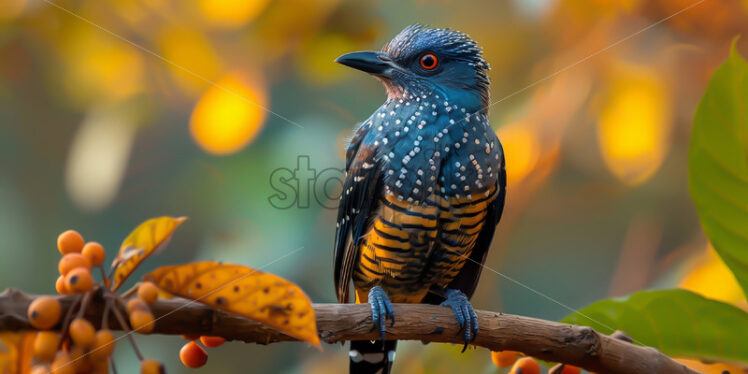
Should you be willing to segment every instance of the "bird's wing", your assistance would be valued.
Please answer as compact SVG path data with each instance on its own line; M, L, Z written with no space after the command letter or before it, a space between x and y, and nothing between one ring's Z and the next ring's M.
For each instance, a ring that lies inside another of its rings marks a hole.
M381 190L380 166L375 158L376 148L363 142L369 128L365 123L358 130L346 152L346 177L344 182L339 205L334 250L334 273L336 294L339 302L343 303L348 302L349 286L355 262L359 256L358 249L361 236L369 225L372 214L377 208L377 192Z
M494 233L502 215L505 202L506 190L506 175L502 166L497 184L498 192L496 197L487 208L486 220L473 248L469 257L455 279L450 283L449 288L454 289L458 289L464 293L468 298L471 298L477 286L480 275L487 256Z
M458 274L446 288L457 289L464 293L469 298L471 298L477 286L494 234L496 228L502 215L505 203L506 193L506 173L504 165L503 151L502 150L500 164L496 186L496 196L487 207L487 211L483 227L479 233L474 246L469 257ZM441 290L434 289L424 298L423 303L432 304L438 304L444 301Z

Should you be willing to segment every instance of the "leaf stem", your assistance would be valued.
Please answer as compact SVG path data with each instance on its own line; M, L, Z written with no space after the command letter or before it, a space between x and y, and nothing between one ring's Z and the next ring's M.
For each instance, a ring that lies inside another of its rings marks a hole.
M71 319L75 309L82 298L82 295L76 295L74 300L67 312L63 321L61 334L60 347L61 347L65 337L68 332Z
M120 326L124 331L130 342L136 355L141 361L144 359L132 335L132 331L117 307L115 303L123 304L121 299L115 294L111 294L114 296L114 300L115 304L112 310Z
M107 298L105 304L102 319L102 324L101 322L102 329L108 329L109 323L109 317L110 309L112 305L112 300L111 298Z
M93 290L89 290L83 294L81 305L76 315L76 318L81 318L84 316L86 308L87 308L90 303L93 294Z
M101 279L102 277L102 282L105 288L108 289L111 283L111 282L107 276L102 265L99 265L98 268L99 268Z
M113 285L112 278L115 272L116 268L116 266L113 266L110 270L108 275L107 275L105 279L109 280L110 286L107 288L110 288L110 290L112 286L111 285ZM103 272L103 267L102 270Z
M108 360L113 374L117 374L117 371L115 363L112 357L109 357Z
M126 299L128 298L137 292L140 284L140 282L138 282L132 287L120 295L120 296L122 299Z

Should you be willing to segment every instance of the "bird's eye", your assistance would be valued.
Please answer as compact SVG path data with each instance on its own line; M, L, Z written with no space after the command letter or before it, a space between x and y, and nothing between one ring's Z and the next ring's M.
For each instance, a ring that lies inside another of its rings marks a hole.
M420 59L420 63L421 67L427 70L431 70L435 68L438 64L438 60L436 56L434 54L430 53L425 53L427 54L422 55Z

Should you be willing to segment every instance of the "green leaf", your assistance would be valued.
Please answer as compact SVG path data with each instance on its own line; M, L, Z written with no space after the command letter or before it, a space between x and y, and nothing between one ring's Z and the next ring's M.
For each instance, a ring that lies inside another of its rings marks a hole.
M706 91L698 106L694 119L691 142L688 156L689 186L703 229L718 253L734 274L745 294L748 294L748 105L748 64L735 50L735 38L728 59L716 70L709 83Z
M609 334L616 330L621 330L633 338L636 343L654 347L669 356L695 358L713 361L748 363L748 345L745 340L748 335L748 313L732 305L708 299L687 290L676 289L670 290L642 291L623 298L606 299L594 303L566 317L562 322L593 327L598 332Z

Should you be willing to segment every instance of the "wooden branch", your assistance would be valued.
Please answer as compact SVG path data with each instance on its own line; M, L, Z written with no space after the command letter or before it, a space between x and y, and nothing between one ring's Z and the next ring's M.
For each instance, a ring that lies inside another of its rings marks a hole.
M519 316L486 311L477 311L480 331L473 344L493 350L514 350L544 360L575 365L591 371L603 373L699 373L671 359L653 348L639 346L598 333L590 328ZM199 303L179 298L160 300L150 307L157 320L154 333L163 334L193 334L219 336L232 340L263 344L296 340L257 322L231 314L216 310ZM462 336L451 310L447 307L417 304L394 304L396 325L387 327L387 339L410 340L462 344ZM336 343L351 340L376 340L379 332L372 330L371 312L369 305L337 304L314 304L320 338L327 343ZM16 330L31 329L25 312L34 297L12 288L0 293L0 330ZM93 324L101 321L105 301L98 293L93 299L86 316ZM70 296L57 296L65 313L75 299ZM115 319L110 322L110 329L121 329Z

